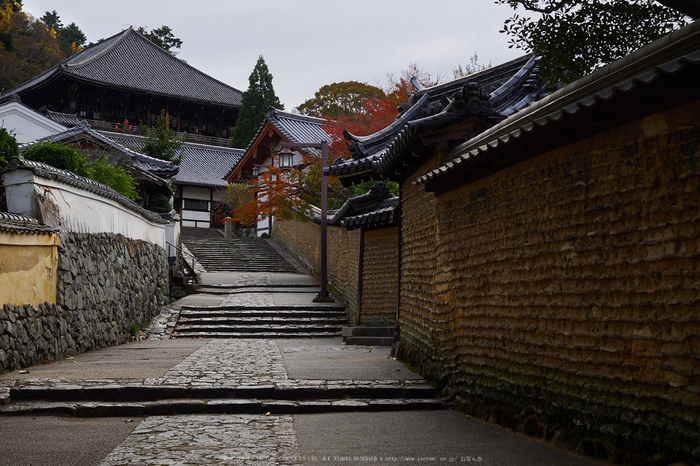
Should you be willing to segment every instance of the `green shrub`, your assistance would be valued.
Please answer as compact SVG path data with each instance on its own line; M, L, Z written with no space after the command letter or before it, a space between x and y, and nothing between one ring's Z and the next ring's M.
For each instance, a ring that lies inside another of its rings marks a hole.
M11 129L10 131L4 128L0 128L0 169L2 170L12 157L18 156L18 145L16 140Z
M138 195L134 181L130 174L126 172L123 168L109 164L106 157L104 158L99 158L89 165L89 178L106 185L119 193L132 200L136 200Z
M89 177L89 167L86 156L77 152L72 148L54 143L48 143L44 142L31 147L23 153L24 158L35 161L44 163L60 169L68 170L79 176Z
M132 200L136 200L138 195L134 181L130 174L120 167L109 164L106 157L97 159L94 163L89 163L85 154L79 153L70 147L52 143L40 143L24 151L23 155L26 159L41 162L57 168L66 170L76 174L104 184L119 193Z

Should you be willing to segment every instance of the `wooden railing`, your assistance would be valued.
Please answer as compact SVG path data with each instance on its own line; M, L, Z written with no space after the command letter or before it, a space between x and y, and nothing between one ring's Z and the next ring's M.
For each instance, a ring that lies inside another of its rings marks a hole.
M93 129L124 133L125 134L144 135L141 131L139 125L125 125L121 123L116 123L99 120L87 120L90 125ZM189 133L178 132L174 132L174 135L178 137L184 137L185 141L201 144L228 147L230 142L229 138L222 138Z

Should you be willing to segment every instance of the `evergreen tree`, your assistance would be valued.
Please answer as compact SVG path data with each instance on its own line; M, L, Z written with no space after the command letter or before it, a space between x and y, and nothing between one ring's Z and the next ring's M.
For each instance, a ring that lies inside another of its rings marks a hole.
M63 26L60 20L60 17L56 11L56 10L51 11L53 12L46 11L42 17L38 18L45 23L48 29L54 29L55 32L58 32Z
M141 126L141 130L146 136L146 141L144 145L141 149L141 152L151 157L172 162L176 164L180 163L182 157L181 148L184 142L184 137L177 137L170 128L171 117L167 115L165 110L161 110L160 114L156 119L156 124L149 129L144 125Z
M275 94L272 82L273 78L269 71L261 54L249 78L249 87L247 91L243 93L242 100L242 106L234 132L231 143L231 147L245 148L250 142L255 135L264 119L269 106L282 110L284 107Z

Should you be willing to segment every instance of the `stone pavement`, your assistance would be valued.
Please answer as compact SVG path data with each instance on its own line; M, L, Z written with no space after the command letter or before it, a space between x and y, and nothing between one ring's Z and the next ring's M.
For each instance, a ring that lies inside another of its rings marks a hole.
M309 276L289 274L236 274L203 275L209 293L190 296L164 309L142 340L117 347L102 349L59 361L0 376L0 464L103 465L245 464L266 465L338 464L471 463L521 465L585 465L591 462L557 451L518 435L442 408L435 398L436 390L389 355L389 348L344 346L339 338L299 339L169 339L180 305L219 305L224 301L289 303L306 294L298 291L266 293L266 285L312 285ZM40 441L17 441L27 430Z

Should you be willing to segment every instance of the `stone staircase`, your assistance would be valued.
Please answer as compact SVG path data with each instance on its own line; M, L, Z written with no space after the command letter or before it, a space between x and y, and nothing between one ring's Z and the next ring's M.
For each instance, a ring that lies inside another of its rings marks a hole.
M445 408L437 396L437 390L420 380L357 384L350 381L304 381L282 385L249 386L177 385L153 385L154 380L131 380L109 381L74 382L38 380L9 388L0 397L0 416L26 416L127 417L163 415L202 414L266 414L270 415L351 412L438 410Z
M220 230L203 228L183 227L181 233L181 241L197 259L200 264L209 272L267 272L298 273L297 269L283 257L264 239L254 238L225 237Z
M199 307L183 306L171 338L201 337L214 338L292 338L333 337L340 336L342 326L348 323L344 307L336 304L324 305L308 304L310 305L243 306Z

